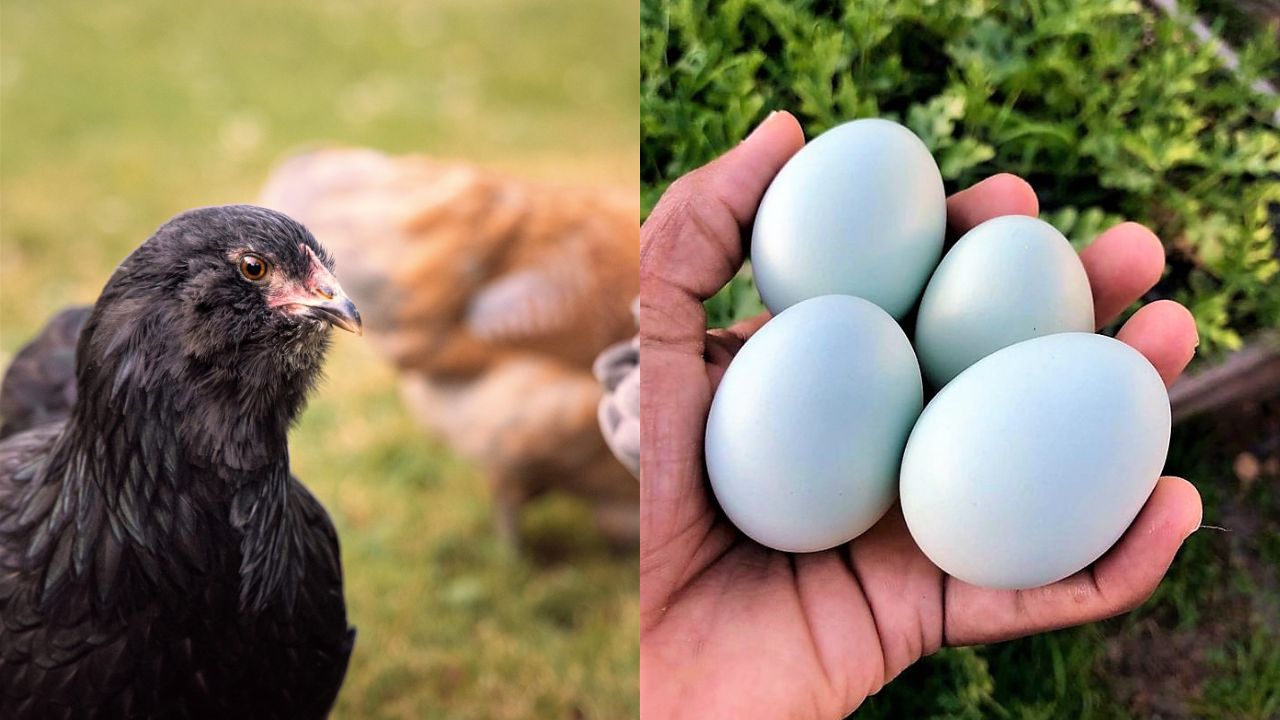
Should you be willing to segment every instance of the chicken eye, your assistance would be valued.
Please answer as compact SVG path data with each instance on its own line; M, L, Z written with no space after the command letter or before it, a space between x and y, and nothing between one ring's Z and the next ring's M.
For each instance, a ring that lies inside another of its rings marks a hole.
M266 275L268 268L266 261L255 255L247 254L241 258L239 267L241 272L244 277L252 281L259 281Z

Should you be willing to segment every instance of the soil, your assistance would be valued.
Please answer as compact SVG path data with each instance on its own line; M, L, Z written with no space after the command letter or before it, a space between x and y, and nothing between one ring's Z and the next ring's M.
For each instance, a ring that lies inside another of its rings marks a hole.
M1237 473L1200 481L1225 483L1231 486L1216 502L1212 521L1223 529L1204 528L1199 532L1215 532L1213 555L1229 567L1230 586L1208 594L1212 604L1197 607L1199 623L1179 630L1171 613L1156 612L1136 622L1108 623L1104 671L1116 696L1135 717L1181 720L1201 717L1197 709L1206 679L1215 671L1209 658L1210 651L1244 641L1259 631L1280 635L1280 571L1273 559L1263 559L1262 544L1280 532L1280 467L1280 397L1224 411L1200 424L1208 430L1212 447L1221 454L1221 467L1233 467ZM1235 581L1244 575L1248 582Z

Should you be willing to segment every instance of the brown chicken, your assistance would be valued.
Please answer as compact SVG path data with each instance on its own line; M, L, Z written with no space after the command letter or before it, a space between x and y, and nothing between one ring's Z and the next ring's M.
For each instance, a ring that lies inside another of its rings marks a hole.
M636 332L630 305L638 292L639 206L637 193L532 183L464 164L440 162L421 157L394 158L368 150L328 149L293 158L275 170L264 189L262 203L300 220L336 255L345 287L364 313L367 333L401 373L404 396L423 424L484 470L492 485L498 534L517 544L518 511L525 502L546 490L561 489L587 499L602 530L617 541L638 538L638 486L633 476L610 454L596 420L602 389L592 374L592 362L602 350Z

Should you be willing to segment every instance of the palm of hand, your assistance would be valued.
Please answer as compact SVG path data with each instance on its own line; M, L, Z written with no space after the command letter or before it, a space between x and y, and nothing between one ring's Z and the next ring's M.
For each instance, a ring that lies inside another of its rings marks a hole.
M654 717L842 717L909 665L942 646L994 641L1107 617L1138 605L1154 589L1184 537L1199 524L1200 501L1193 487L1178 478L1164 478L1124 538L1095 565L1059 583L1025 592L980 589L944 575L915 545L896 505L877 525L851 543L824 552L796 555L769 550L748 540L719 513L709 492L702 463L703 428L714 389L736 350L766 318L754 318L727 330L706 333L701 303L731 277L742 261L741 236L769 179L803 141L795 120L776 114L737 149L674 184L642 229L642 421L641 676L644 711ZM1143 227L1125 223L1103 234L1081 255L1093 286L1099 326L1108 322L1155 283L1164 264L1159 242ZM1117 336L1146 355L1170 383L1190 359L1196 341L1194 325L1185 308L1163 301L1145 307L1126 323ZM1016 177L996 176L948 200L950 230L957 234L992 216L1037 213L1035 194Z

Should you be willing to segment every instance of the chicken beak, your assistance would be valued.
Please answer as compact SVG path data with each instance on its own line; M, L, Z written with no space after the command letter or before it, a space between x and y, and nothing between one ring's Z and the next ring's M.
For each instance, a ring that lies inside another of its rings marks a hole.
M312 263L312 273L306 284L306 290L296 297L288 298L288 303L303 308L314 317L327 321L332 326L337 327L359 336L363 334L362 320L359 311L342 289L338 282L309 247L302 245L302 249L310 256Z
M340 287L334 287L335 292L328 298L318 289L315 299L300 300L297 304L307 307L313 314L334 326L352 333L358 336L363 334L361 316L355 305L342 291Z

